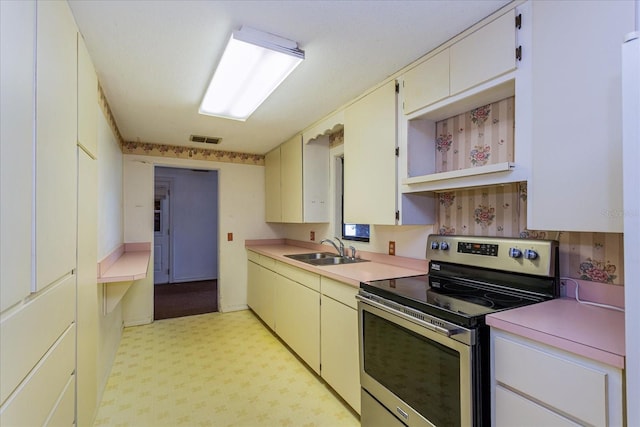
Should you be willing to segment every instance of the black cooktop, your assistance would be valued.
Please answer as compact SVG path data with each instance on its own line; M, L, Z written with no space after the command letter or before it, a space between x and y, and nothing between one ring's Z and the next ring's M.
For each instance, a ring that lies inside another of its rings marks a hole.
M431 315L439 317L463 326L471 327L484 324L484 316L490 313L531 304L546 300L543 297L510 291L501 287L489 284L455 281L427 275L409 277L375 281L360 284L362 290Z

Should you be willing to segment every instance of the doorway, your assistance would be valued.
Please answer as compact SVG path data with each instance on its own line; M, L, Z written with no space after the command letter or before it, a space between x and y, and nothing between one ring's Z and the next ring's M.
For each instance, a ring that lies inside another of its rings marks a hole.
M218 172L214 170L198 170L155 166L154 191L154 320L217 311L218 293Z

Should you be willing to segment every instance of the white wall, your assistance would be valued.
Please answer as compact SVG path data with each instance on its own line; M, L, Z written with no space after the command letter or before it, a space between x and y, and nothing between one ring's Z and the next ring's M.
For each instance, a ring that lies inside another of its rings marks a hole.
M98 110L98 119L97 190L97 221L98 225L97 250L98 260L101 260L123 243L122 180L123 159L119 146L102 112ZM103 315L102 309L103 303L103 288L109 284L97 284L98 336L97 360L98 402L100 402L115 356L121 338L122 324L122 310L120 305L107 315Z
M153 220L154 166L163 166L218 170L219 206L219 274L219 311L232 311L246 308L246 254L244 243L246 239L280 238L279 227L266 224L264 220L264 167L249 165L135 155L124 155L125 242L145 241L151 242L153 238ZM153 317L153 265L146 279L136 282L125 296L123 305L125 326L150 322ZM233 233L233 241L227 241L227 233Z
M346 246L352 245L358 250L370 252L388 253L388 241L394 241L396 246L396 255L401 256L421 259L425 259L426 240L428 235L433 232L433 225L419 226L377 226L373 225L370 229L370 242L360 242L344 241ZM315 232L315 243L319 243L323 239L327 238L331 239L335 236L341 237L341 225L337 218L326 224L283 224L283 237L297 240L310 241L310 230ZM344 154L344 145L340 145L330 150L330 202L329 208L332 213L336 211L339 201L335 196L338 183L336 175L336 159ZM334 218L334 214L329 217Z

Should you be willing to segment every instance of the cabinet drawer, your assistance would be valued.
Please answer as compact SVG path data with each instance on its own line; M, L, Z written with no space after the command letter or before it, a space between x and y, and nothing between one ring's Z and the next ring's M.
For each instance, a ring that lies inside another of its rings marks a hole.
M276 262L275 271L279 274L303 285L318 292L320 291L320 276L317 274L280 262Z
M51 413L45 425L49 427L70 426L74 425L75 415L75 375L72 375L67 384L63 392Z
M271 270L275 270L276 262L276 260L272 258L263 255L259 255L259 264L266 268Z
M249 261L253 261L255 263L260 264L260 256L258 253L248 250L247 253L247 257Z
M56 404L61 403L75 367L75 325L71 325L62 336L52 347L10 398L0 408L0 417L3 425L12 426L16 425L35 426L44 425L50 414L55 413Z
M357 309L357 303L355 297L358 292L358 288L326 277L321 277L321 293L354 309Z
M495 417L495 427L510 427L514 426L523 427L538 427L542 426L549 427L564 427L577 426L579 425L525 398L502 387L497 386L495 393L496 404Z
M0 403L3 403L18 385L28 374L52 345L63 333L75 319L75 286L76 276L72 275L43 294L35 298L20 309L3 319L0 323L0 387Z
M607 425L607 373L578 363L576 359L563 358L559 353L521 343L502 337L495 337L494 343L495 371L496 381L535 399L541 403L592 425Z

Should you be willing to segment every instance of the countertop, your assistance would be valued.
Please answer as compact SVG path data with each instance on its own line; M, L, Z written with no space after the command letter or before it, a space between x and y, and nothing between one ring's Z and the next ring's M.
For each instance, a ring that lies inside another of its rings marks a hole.
M625 367L624 313L614 310L582 304L571 298L560 298L545 302L519 308L491 314L486 317L487 324L493 327L571 352L621 369Z
M365 252L360 252L360 256L371 261L348 264L325 266L316 266L289 258L284 255L317 252L336 252L330 246L301 242L293 242L289 240L278 240L262 241L252 240L245 243L247 249L280 261L359 288L360 282L426 274L428 267L427 261L409 258L384 255Z

